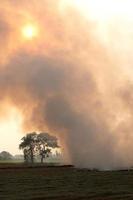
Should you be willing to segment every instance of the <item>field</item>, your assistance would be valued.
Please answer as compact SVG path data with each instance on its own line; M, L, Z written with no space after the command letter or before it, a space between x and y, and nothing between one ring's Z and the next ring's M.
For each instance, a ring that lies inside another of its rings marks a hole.
M21 164L0 164L0 200L88 200L86 199L95 200L133 200L133 171L121 171L105 172L91 171L84 169L83 170L74 168L70 166L51 167L37 166L33 167L29 166L28 167Z

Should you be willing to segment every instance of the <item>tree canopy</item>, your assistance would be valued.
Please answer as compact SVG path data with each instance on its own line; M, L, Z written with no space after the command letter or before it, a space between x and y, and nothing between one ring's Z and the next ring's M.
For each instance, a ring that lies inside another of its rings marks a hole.
M43 163L44 159L50 155L52 149L55 148L59 148L58 144L57 139L56 137L51 135L47 133L42 132L38 134L35 132L31 132L33 133L28 133L21 139L22 141L19 146L19 149L22 149L24 154L24 158L25 162L29 162L33 163L35 155L39 155L41 159L41 163Z

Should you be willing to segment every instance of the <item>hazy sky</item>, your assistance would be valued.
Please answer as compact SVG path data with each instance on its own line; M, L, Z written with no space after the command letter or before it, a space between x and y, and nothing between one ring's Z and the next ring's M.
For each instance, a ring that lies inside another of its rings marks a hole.
M132 10L133 4L131 0L63 0L33 0L29 1L25 0L20 1L16 0L5 0L0 3L0 99L0 151L5 150L9 151L14 154L18 152L18 147L20 140L26 132L35 131L47 131L58 136L61 145L64 149L65 154L72 162L78 166L87 167L109 168L121 166L133 165L133 158L132 154L133 148L132 144L133 138L132 132L133 128L132 122L133 100L132 90L133 86L133 69L132 65L133 61L132 55L133 41L133 14Z

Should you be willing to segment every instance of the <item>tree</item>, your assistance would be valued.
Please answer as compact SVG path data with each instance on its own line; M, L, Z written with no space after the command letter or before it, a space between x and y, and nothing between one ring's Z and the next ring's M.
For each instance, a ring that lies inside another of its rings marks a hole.
M13 158L13 157L10 153L6 151L2 151L0 154L0 160L12 160Z
M39 154L41 157L41 162L42 164L44 160L47 156L48 158L50 154L52 149L55 148L59 148L57 141L57 138L54 136L49 135L48 133L43 133L43 132L37 135L37 147Z
M35 162L34 161L34 158L36 149L37 139L37 133L35 132L32 133L29 133L21 139L22 141L19 146L19 149L22 149L24 154L24 158L25 162L29 162L30 159L31 163Z
M27 164L30 160L32 164L34 161L35 154L39 154L37 155L41 156L41 163L43 163L44 159L44 158L49 157L50 153L51 155L51 151L53 148L57 148L59 147L57 142L57 138L54 136L52 136L47 133L43 133L38 134L36 132L30 133L29 133L21 139L22 141L19 146L19 149L23 149L24 159Z

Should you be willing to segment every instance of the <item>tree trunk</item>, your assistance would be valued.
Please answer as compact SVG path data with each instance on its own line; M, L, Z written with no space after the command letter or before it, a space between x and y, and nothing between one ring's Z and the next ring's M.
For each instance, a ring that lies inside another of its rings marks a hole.
M41 163L43 163L43 159L44 159L42 155L41 157Z
M33 149L31 147L31 156L30 154L31 158L31 162L33 165L34 161L34 158Z

